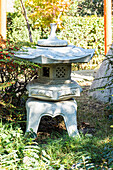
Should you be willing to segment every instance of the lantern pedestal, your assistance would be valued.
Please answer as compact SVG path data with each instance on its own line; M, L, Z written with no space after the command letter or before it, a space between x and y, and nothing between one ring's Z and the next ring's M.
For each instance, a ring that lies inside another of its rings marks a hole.
M33 98L29 98L26 103L27 117L27 127L26 131L29 132L31 127L36 134L37 132L41 118L41 117L46 116L48 116L55 117L59 115L63 116L67 131L69 135L70 136L74 137L79 135L77 128L77 122L76 118L77 110L77 104L75 100L73 99L68 100L64 101L52 102L54 101L46 101L40 100Z

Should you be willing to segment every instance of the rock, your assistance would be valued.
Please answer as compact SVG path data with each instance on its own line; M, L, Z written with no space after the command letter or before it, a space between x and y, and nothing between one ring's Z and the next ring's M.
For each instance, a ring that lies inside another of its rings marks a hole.
M95 78L90 87L89 94L89 96L91 96L96 99L105 103L108 102L112 103L113 101L113 43L107 54L100 67L95 76Z

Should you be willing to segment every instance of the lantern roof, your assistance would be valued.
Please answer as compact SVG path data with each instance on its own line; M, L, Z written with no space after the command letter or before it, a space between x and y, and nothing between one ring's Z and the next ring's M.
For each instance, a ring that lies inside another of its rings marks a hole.
M36 46L36 48L26 47L26 48L24 47L20 50L16 52L15 53L15 57L22 58L22 59L26 59L34 63L43 64L61 63L84 63L89 62L92 57L93 57L95 50L93 49L83 49L83 48L72 45L69 45L65 47L46 47Z

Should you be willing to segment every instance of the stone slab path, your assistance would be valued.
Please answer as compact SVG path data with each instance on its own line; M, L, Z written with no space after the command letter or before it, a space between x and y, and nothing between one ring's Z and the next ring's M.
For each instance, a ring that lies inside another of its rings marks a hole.
M72 80L76 81L81 84L82 83L90 86L91 85L93 80L94 80L95 75L97 71L98 70L81 70L77 71L72 71L71 76Z

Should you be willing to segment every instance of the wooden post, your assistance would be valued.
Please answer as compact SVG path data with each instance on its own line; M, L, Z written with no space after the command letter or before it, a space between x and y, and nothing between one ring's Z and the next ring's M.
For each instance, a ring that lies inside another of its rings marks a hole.
M6 39L6 7L7 3L6 5L6 0L0 0L0 34L4 37L2 38Z
M104 25L105 39L105 55L106 55L112 43L112 13L111 9L112 11L111 4L111 0L104 0Z

